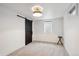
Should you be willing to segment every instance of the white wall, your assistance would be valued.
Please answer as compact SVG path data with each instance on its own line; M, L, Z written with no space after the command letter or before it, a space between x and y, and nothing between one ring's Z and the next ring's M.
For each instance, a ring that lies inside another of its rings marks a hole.
M68 51L69 55L78 55L79 57L79 16L71 16L65 15L64 20L64 44L67 51Z
M58 35L63 35L63 18L57 18L55 19L51 19L53 20L48 19L50 20L47 20L52 22L52 31L53 32L49 33L44 32L44 24L45 20L41 21L37 20L39 21L33 21L33 40L43 41L52 42L57 42L58 40Z
M24 19L22 19L16 16L18 14L16 13L7 7L0 4L0 55L7 55L12 52L15 51L15 50L20 48L24 46L25 40L25 26L24 21L25 23Z

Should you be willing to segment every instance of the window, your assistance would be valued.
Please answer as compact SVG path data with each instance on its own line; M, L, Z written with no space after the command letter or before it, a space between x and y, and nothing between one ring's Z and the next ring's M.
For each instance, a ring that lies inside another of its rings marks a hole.
M44 22L44 32L48 33L51 32L52 32L52 22Z

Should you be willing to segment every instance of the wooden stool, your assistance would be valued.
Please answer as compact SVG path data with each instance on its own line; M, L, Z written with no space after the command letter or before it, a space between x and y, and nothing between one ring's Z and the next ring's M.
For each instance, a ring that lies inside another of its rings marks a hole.
M60 41L61 45L63 45L62 40L61 42L62 36L58 36L59 40L58 39L57 45L58 45Z

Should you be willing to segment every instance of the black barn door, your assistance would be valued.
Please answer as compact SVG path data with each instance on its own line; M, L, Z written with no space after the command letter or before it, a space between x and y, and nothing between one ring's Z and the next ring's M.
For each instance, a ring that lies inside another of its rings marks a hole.
M27 19L25 19L25 45L26 45L32 42L32 21Z

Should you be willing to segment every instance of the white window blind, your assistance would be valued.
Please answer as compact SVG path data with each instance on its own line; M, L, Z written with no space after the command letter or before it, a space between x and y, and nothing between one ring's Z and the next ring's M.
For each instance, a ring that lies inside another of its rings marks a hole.
M48 33L52 32L52 22L44 22L44 32Z

